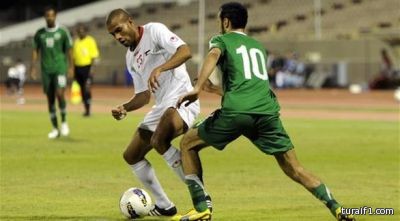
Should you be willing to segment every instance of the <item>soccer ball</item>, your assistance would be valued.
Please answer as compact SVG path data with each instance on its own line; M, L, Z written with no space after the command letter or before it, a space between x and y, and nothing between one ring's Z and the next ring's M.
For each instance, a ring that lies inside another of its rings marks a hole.
M123 215L129 219L133 219L145 216L149 213L153 206L152 201L148 193L142 189L134 187L132 187L125 191L122 195L120 201L120 209Z

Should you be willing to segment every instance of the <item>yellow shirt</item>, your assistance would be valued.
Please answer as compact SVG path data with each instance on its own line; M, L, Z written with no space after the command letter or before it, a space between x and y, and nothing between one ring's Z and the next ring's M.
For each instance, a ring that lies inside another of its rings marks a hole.
M94 38L88 35L85 38L81 39L79 38L75 39L73 46L73 55L74 65L77 66L84 66L91 65L92 61L92 59L99 57L99 53L96 42L95 42Z

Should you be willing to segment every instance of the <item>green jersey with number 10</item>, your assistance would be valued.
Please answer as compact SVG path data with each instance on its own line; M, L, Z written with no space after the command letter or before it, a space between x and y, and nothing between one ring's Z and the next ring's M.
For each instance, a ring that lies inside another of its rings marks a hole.
M230 32L225 34L216 36L211 39L209 48L219 48L222 52L217 64L222 73L222 83L224 94L222 98L222 111L228 113L270 114L275 114L279 112L280 108L274 93L270 90L266 62L266 55L264 47L260 43L254 39L241 32Z

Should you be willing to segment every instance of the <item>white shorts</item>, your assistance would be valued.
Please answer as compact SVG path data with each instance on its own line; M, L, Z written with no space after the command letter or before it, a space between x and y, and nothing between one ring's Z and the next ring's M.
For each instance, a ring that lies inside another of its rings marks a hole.
M163 105L153 106L152 110L146 114L143 121L140 123L139 128L147 130L154 132L156 129L162 116L167 109L171 107L176 108L175 105L177 103L172 103L169 105ZM196 119L200 112L200 106L199 101L197 101L193 103L186 107L183 105L178 109L176 109L184 122L187 124L188 128L190 128L194 123Z

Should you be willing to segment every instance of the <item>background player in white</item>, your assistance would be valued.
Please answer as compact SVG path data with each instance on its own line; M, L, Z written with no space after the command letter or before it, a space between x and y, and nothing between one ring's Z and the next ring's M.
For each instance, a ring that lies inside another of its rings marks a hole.
M171 216L177 213L175 205L171 202L163 190L150 163L145 159L145 155L154 147L164 158L169 166L184 180L180 152L175 147L171 146L171 140L185 132L192 125L200 110L198 101L185 108L176 109L175 105L180 96L192 90L192 86L184 62L191 58L190 48L164 25L159 23L151 23L141 26L137 26L130 15L124 9L114 9L108 16L106 22L108 32L119 42L127 48L126 59L127 68L133 78L135 94L129 101L112 109L112 116L118 120L123 118L127 112L138 109L149 103L152 91L155 97L155 104L140 124L123 155L124 159L131 167L133 171L146 188L151 191L156 200L155 207L149 215L160 216L158 215Z
M17 104L24 104L25 100L23 94L23 86L25 81L26 67L25 65L20 58L17 58L16 62L8 69L8 76L6 82L6 86L9 94L12 95L16 93L18 97L17 100Z

